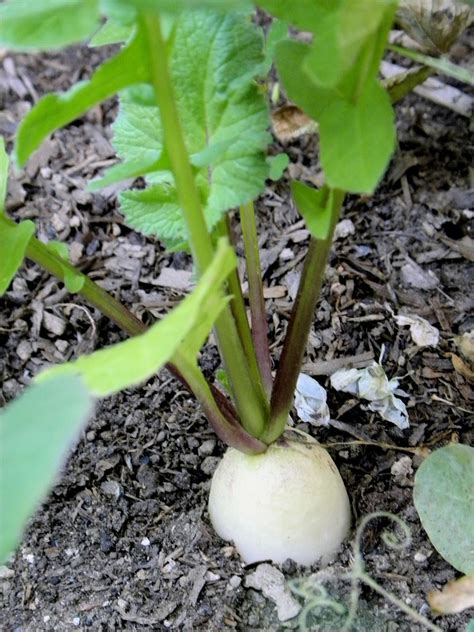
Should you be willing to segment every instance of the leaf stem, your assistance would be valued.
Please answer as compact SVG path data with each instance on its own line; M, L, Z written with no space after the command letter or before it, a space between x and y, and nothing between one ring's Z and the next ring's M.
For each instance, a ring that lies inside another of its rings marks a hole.
M181 374L200 404L211 426L214 430L217 436L226 444L248 454L256 454L264 452L268 448L266 444L246 432L236 419L232 420L225 417L219 408L210 390L210 387L201 371L197 365L191 363L178 351L174 357L175 361L179 364Z
M35 237L31 238L26 251L26 257L39 265L51 274L64 282L65 270L82 277L84 283L78 293L93 306L115 323L124 331L131 336L139 335L147 331L147 326L120 302L68 262L60 258ZM199 401L205 411L213 411L216 406L221 412L221 416L233 425L237 425L237 414L231 402L212 384L207 384L208 394L203 386L200 386ZM188 379L183 375L181 357L178 351L173 358L171 362L166 364L167 370L187 388L194 393L192 385ZM212 423L213 427L215 429L216 424ZM218 414L214 412L214 417Z
M166 146L168 151L178 193L178 197L188 231L190 246L199 275L203 273L212 261L214 250L201 206L200 196L197 188L185 143L174 97L172 84L167 62L167 49L161 30L159 17L155 14L145 14L144 19L145 32L147 37L151 79L160 113ZM253 436L258 437L262 434L267 418L265 403L258 391L258 386L253 382L231 310L228 305L216 322L216 331L218 343L229 378L234 399L242 425Z
M329 190L328 195L328 203L331 208L331 215L330 226L327 238L323 240L311 238L303 269L295 302L291 315L272 392L270 421L263 438L268 443L275 441L284 431L292 404L297 381L304 355L306 345L313 319L314 313L324 278L324 274L332 243L335 226L338 220L344 197L344 192L337 190Z
M271 360L269 348L267 325L259 251L254 204L250 202L240 207L240 214L244 245L249 289L249 301L251 314L252 336L258 364L267 395L270 397L273 383L271 368Z
M262 377L257 359L256 352L253 342L246 311L245 305L238 268L236 267L231 273L228 278L228 288L232 298L230 303L239 336L249 365L249 369L252 373L252 378L259 386L263 398L265 398L268 410L269 412L269 405L271 390L264 389ZM220 236L227 236L231 244L235 247L235 240L232 231L229 215L226 215L218 224L217 231Z

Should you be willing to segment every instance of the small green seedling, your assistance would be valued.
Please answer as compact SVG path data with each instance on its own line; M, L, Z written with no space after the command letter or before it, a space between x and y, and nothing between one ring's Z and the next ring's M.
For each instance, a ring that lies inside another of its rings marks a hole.
M114 125L114 145L121 162L89 185L93 189L140 177L146 187L126 189L120 196L120 208L129 226L164 243L169 249L190 251L198 280L196 288L174 311L148 329L124 306L71 265L64 250L36 239L32 222L15 223L4 214L8 160L0 149L0 291L4 293L25 257L38 263L119 325L132 338L39 374L31 388L1 416L2 446L2 515L15 517L1 530L0 557L5 558L19 537L21 529L50 484L53 472L70 446L89 411L91 401L146 380L164 366L195 395L214 431L230 448L213 478L209 513L218 533L235 543L245 561L290 558L307 565L336 551L349 530L350 504L341 478L330 456L314 442L291 439L284 435L335 229L347 193L372 194L385 171L396 143L391 95L378 80L379 67L397 6L396 0L256 0L255 4L277 19L267 42L252 20L253 3L233 0L8 0L0 6L0 45L22 51L44 51L88 40L95 46L119 42L119 49L87 79L64 93L46 95L36 103L18 127L13 155L20 168L49 135L118 93L121 107ZM325 184L319 191L300 181L292 184L293 197L312 235L279 364L270 356L253 201L264 189L267 178L278 178L287 165L287 157L267 158L269 115L264 85L273 61L287 96L317 122ZM221 355L229 396L205 379L196 358L212 327ZM239 208L249 289L250 324L247 315L231 236L229 212ZM289 37L287 25L311 33L310 43ZM68 410L58 390L70 394Z

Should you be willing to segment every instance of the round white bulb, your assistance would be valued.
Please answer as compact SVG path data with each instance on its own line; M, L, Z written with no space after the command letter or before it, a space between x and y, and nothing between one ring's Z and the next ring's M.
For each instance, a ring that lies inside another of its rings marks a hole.
M209 501L209 512L211 521L218 535L228 541L233 541L238 552L246 563L268 560L281 563L290 558L302 565L310 565L318 560L326 561L337 551L348 532L351 521L350 504L344 484L337 468L327 451L316 443L283 439L269 447L265 453L252 456L244 454L232 448L228 449L213 476Z

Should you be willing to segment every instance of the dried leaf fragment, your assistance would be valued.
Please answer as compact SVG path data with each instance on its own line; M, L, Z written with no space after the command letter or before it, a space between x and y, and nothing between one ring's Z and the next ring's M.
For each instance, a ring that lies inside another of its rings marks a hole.
M299 108L294 105L286 105L272 112L272 126L274 134L278 141L285 144L294 140L306 134L313 133L316 131L316 123Z
M428 595L428 601L433 611L440 614L452 614L459 613L468 608L474 607L474 575L462 577L456 581L451 581L440 591L431 591Z
M399 326L409 326L412 339L415 344L420 347L431 346L437 346L439 342L439 330L430 324L429 322L417 315L400 314L395 316L395 320Z
M466 362L474 367L474 329L459 336L455 337L455 342L460 353L462 357Z
M473 10L463 3L455 0L401 0L397 16L397 20L407 34L411 37L427 51L436 54L447 52L463 30L472 24L474 14Z
M452 363L455 370L469 381L474 383L474 370L469 367L467 363L465 363L463 359L459 356L453 353L449 353Z

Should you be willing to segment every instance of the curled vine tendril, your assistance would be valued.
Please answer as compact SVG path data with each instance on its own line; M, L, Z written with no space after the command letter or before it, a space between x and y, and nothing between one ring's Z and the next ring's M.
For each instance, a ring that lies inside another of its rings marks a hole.
M410 530L407 524L397 516L388 512L378 511L367 515L361 521L357 529L354 541L354 560L351 568L339 573L336 569L324 569L306 579L301 579L290 582L290 588L296 594L305 599L306 603L299 616L299 625L302 632L312 629L308 626L309 618L319 617L324 610L330 610L341 618L339 630L343 632L348 632L352 629L356 619L358 610L361 585L363 583L392 603L413 620L434 632L442 632L442 629L408 606L404 602L381 586L366 572L364 560L361 550L362 536L367 526L371 521L382 518L392 521L401 531L400 535L394 531L385 530L380 537L387 547L400 551L409 547L412 540ZM351 582L351 591L348 605L343 604L330 596L324 584L339 580L345 580Z

